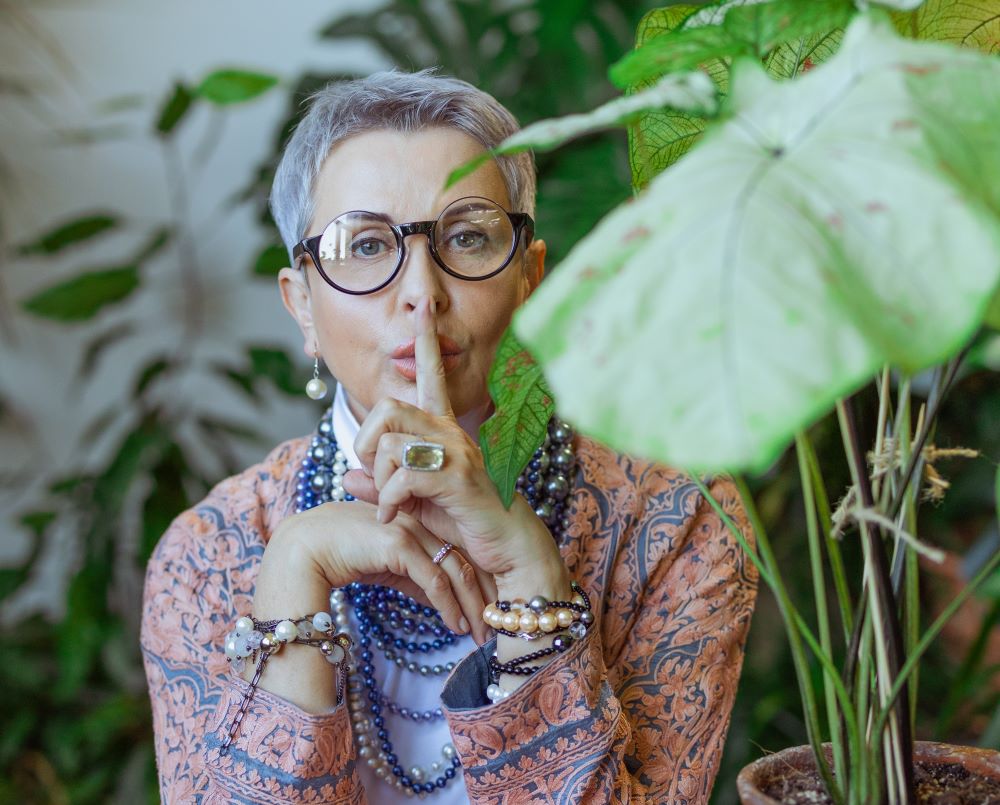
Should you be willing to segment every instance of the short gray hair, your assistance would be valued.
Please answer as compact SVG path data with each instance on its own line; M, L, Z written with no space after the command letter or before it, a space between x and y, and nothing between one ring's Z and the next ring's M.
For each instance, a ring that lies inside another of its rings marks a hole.
M291 259L291 250L304 236L314 213L313 186L322 166L334 145L355 134L380 128L406 132L433 126L451 127L468 134L487 148L493 147L520 129L517 119L492 96L465 81L436 74L437 67L411 73L391 70L374 73L364 78L330 83L307 99L308 110L289 139L276 172L269 201L272 214ZM534 161L530 151L496 158L514 210L534 214L536 177Z

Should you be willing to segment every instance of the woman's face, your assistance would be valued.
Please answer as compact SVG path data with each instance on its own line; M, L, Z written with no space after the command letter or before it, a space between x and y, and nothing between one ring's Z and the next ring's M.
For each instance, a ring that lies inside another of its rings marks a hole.
M344 388L353 412L360 422L380 399L390 397L416 404L416 391L411 361L397 357L413 343L417 308L423 298L433 298L452 408L471 434L490 412L487 377L498 343L516 307L524 301L542 278L545 245L536 239L525 255L523 244L503 272L487 280L472 282L449 276L432 260L425 235L406 237L406 260L391 284L373 294L355 296L342 293L325 282L309 259L302 261L308 274L308 286L297 269L282 269L279 279L283 300L304 333L304 351L311 359L315 349ZM442 190L447 176L456 167L482 151L482 146L469 136L453 128L437 127L407 133L379 130L358 134L336 145L326 160L315 183L315 213L306 236L318 235L330 220L347 211L360 210L385 213L393 223L434 220L451 201L468 196L487 197L510 211L510 201L500 171L492 160L447 190Z

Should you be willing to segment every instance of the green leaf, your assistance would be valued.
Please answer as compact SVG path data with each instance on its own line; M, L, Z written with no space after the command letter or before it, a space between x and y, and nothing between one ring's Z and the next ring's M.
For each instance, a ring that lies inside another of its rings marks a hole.
M158 541L175 517L191 505L184 490L184 482L191 475L186 456L175 442L168 446L150 472L153 483L143 505L142 536L139 559L140 564L144 565L151 555Z
M629 127L629 161L634 189L642 189L656 175L678 159L694 144L706 125L704 118L676 110L664 109L647 112ZM691 16L703 10L703 6L675 5L653 10L644 16L637 29L636 46L640 48L649 40L676 30ZM717 85L720 96L728 92L728 61L721 59L713 59L700 65ZM652 82L641 82L639 88Z
M630 95L612 100L587 113L540 121L525 127L502 142L455 169L447 178L446 188L473 172L486 161L497 156L522 152L527 150L548 151L572 139L618 125L623 125L645 112L666 107L702 114L713 114L717 107L716 90L711 80L704 73L695 72L666 76L653 86Z
M712 128L689 154L654 179L642 195L612 212L578 245L514 317L515 332L541 364L566 417L581 430L619 449L697 471L760 469L769 465L794 435L889 362L912 374L953 355L977 328L1000 277L1000 217L994 205L997 150L988 137L989 122L1000 118L1000 61L968 50L901 39L872 17L853 21L836 56L793 81L773 82L753 59L735 65L726 123Z
M984 315L984 324L996 330L1000 330L1000 288L994 293Z
M18 248L20 255L30 255L37 254L50 255L55 254L70 246L92 239L118 226L120 221L117 217L106 214L100 214L81 217L59 225L36 240Z
M231 383L253 400L259 402L255 386L253 374L242 369L236 368L220 363L216 363L211 366L213 372Z
M0 569L0 601L4 600L13 593L17 591L29 578L29 567L23 566L12 568L4 567Z
M553 398L539 367L519 343L509 328L501 340L488 380L489 390L497 411L481 426L479 439L487 471L497 488L504 506L508 509L512 503L517 479L546 435L547 424L554 410Z
M48 527L57 517L56 512L46 511L28 512L20 517L20 523L27 528L34 532L36 540L41 538Z
M260 96L278 83L278 78L271 75L239 70L222 70L209 74L194 91L196 95L216 105L223 106L245 102Z
M655 47L670 51L669 35L680 30L725 23L723 36L743 43L742 52L768 51L764 64L769 73L777 77L791 77L826 60L836 51L842 38L842 29L827 29L848 17L852 10L849 3L824 2L808 6L768 3L766 7L750 6L739 8L732 1L708 6L680 5L657 9L644 17L637 31L637 47L640 52L650 41L664 37ZM678 160L698 140L706 125L704 118L690 113L667 109L647 112L629 128L629 156L634 188L642 189L659 173ZM728 93L730 60L724 51L699 63L716 84L721 95ZM637 86L645 86L649 81L642 81Z
M99 334L86 345L76 376L78 380L84 378L94 370L102 354L109 348L134 332L134 325L129 322L122 322Z
M752 51L748 43L740 40L722 27L706 26L689 29L681 29L666 35L656 37L616 62L609 70L609 78L618 87L629 88L671 73L687 72L696 69L703 63L718 59L730 58L741 55L751 55Z
M76 490L84 483L89 480L88 476L78 475L74 476L70 476L58 479L52 482L49 486L49 492L54 495L72 494Z
M793 78L800 73L811 69L832 57L839 48L843 38L843 29L837 28L824 33L809 35L793 41L782 43L771 52L765 61L765 66L769 74L776 77Z
M35 725L36 718L34 713L28 709L23 709L12 714L8 713L5 722L4 730L0 733L0 764L6 768L17 756L25 745ZM8 801L16 801L12 799Z
M173 360L163 357L154 360L145 366L140 373L133 390L133 398L139 398L145 391L157 378L173 369L176 364Z
M122 301L132 294L140 284L137 265L119 267L88 272L68 281L53 286L22 302L22 308L40 317L66 322L90 319L106 306Z
M280 390L290 395L297 396L301 394L301 389L305 386L297 378L296 370L287 352L280 348L261 346L252 346L247 350L254 375L268 379Z
M130 431L120 443L118 449L111 462L100 476L96 480L93 497L108 512L117 515L126 496L141 470L149 463L150 457L159 455L171 441L172 435L156 418L156 414L152 412Z
M45 511L35 511L23 514L19 519L21 525L33 532L28 556L17 567L5 568L0 568L0 602L21 587L30 577L40 555L44 542L44 535L46 530L57 517L56 513Z
M272 278L276 277L281 268L287 267L289 264L288 254L283 246L273 245L269 245L262 250L258 256L252 269L253 276Z
M148 238L138 251L132 261L137 264L141 264L161 251L170 241L173 237L173 230L169 227L160 227L152 232Z
M162 107L155 126L157 134L165 136L171 134L190 109L196 97L185 84L178 82L174 85L171 95L167 98Z
M854 4L848 0L811 0L807 4L797 0L774 0L765 3L725 4L690 14L675 29L653 37L611 67L609 77L618 86L629 87L664 74L694 69L702 64L745 55L763 58L781 45L803 38L821 36L846 24L854 13Z
M977 49L988 54L1000 54L1000 4L995 0L927 0L918 9L907 13L898 12L892 14L893 23L903 35L918 39L943 41Z
M59 667L59 674L53 693L60 701L69 701L77 694L97 661L103 644L104 630L102 626L106 618L108 593L111 575L110 567L91 562L75 575L70 584L67 596L67 616L58 628L56 643L54 647Z

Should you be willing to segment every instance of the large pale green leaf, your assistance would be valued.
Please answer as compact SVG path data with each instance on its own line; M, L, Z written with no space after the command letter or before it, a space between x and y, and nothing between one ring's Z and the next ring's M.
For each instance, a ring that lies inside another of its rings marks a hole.
M892 15L893 21L899 31L905 35L918 39L931 39L971 47L992 54L1000 53L1000 0L927 0L919 8L908 13L899 12Z
M1000 116L1000 61L951 46L898 39L889 26L865 16L853 22L836 57L794 80L774 82L753 59L734 66L728 121L716 125L692 151L653 181L642 195L612 212L572 252L515 317L515 332L540 362L560 404L560 412L581 429L624 450L696 469L759 469L774 459L799 429L827 410L835 398L861 385L887 360L912 373L953 353L977 327L1000 274L1000 220L992 204L998 156L983 132Z
M542 151L550 150L572 139L628 122L645 111L666 107L706 114L714 113L717 105L717 94L711 80L701 71L667 76L645 90L612 100L587 113L540 121L525 127L502 142L455 169L448 177L446 185L450 186L475 170L486 161L497 156L521 152L531 149Z
M994 294L984 317L984 323L994 329L1000 330L1000 287Z
M695 143L705 127L705 119L689 112L669 108L650 111L642 115L629 129L629 155L634 187L643 189L652 178L680 158ZM776 77L792 77L830 58L839 46L843 31L838 27L850 14L850 7L840 3L822 3L813 7L809 16L797 15L799 28L789 32L800 37L781 41L770 49L763 60L768 72ZM726 2L708 6L694 5L670 6L652 11L643 18L637 30L636 43L638 50L655 38L667 36L682 29L722 23L731 9L740 3ZM739 50L746 52L767 46L756 33L758 21L754 17L766 12L771 27L780 26L787 15L780 13L784 9L772 5L767 9L741 10L729 25L734 29L721 34L730 41L742 41ZM718 52L698 64L714 81L721 95L728 92L730 59L726 57L731 48L727 47L724 52ZM667 52L673 47L668 39L661 40ZM759 40L752 48L746 41Z

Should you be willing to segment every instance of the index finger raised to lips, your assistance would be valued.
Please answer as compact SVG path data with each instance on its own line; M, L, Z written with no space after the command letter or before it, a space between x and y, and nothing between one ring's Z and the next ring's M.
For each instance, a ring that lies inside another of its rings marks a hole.
M436 319L432 308L433 300L429 296L421 302L417 315L417 329L415 344L417 406L423 410L435 415L448 415L452 414L445 373L436 326Z

